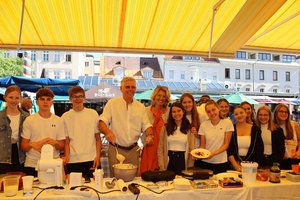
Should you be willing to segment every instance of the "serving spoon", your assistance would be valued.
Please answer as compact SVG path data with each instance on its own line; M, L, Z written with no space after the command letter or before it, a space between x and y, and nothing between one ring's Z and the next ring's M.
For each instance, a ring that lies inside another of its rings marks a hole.
M118 146L115 146L116 152L116 158L119 162L120 164L124 164L123 163L125 159L125 157L121 154L119 154L117 147Z

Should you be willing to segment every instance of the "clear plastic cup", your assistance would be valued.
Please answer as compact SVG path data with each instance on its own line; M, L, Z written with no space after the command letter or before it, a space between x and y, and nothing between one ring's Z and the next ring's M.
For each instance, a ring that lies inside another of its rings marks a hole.
M16 195L18 190L19 184L20 175L10 175L3 177L4 191L4 195L8 197L14 196Z
M22 177L23 187L23 195L29 195L33 194L33 183L34 177L32 176L24 176Z

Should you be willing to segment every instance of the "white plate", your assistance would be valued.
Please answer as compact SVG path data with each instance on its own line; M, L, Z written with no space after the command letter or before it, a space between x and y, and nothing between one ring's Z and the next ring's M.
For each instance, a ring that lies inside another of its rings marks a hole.
M191 152L191 154L193 157L201 159L202 158L206 158L210 156L211 154L211 152L205 149L201 148L196 148L198 149L193 149Z
M228 172L224 172L222 173L216 174L216 179L218 180L222 180L222 179L231 177L235 179L239 179L238 174L236 173Z

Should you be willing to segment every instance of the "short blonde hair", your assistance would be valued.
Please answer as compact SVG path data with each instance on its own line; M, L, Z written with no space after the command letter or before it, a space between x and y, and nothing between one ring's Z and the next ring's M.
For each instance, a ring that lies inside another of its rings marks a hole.
M155 98L157 94L161 91L165 92L166 96L166 101L164 105L164 107L167 107L170 101L170 95L171 97L168 87L164 86L157 86L154 90L151 95L151 105L154 106L155 104L154 98Z

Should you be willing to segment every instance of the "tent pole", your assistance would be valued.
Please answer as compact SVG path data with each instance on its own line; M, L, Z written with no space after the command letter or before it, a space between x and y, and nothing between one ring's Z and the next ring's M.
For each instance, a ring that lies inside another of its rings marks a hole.
M212 20L211 25L210 38L209 53L208 57L211 58L211 54L212 42L213 33L214 23L215 13L216 15L217 11L221 5L225 0L220 0L220 1L216 3L213 7Z
M23 0L22 3L22 11L21 16L20 29L19 34L18 49L17 50L19 51L21 47L21 42L22 32L23 24L24 14L25 0Z

